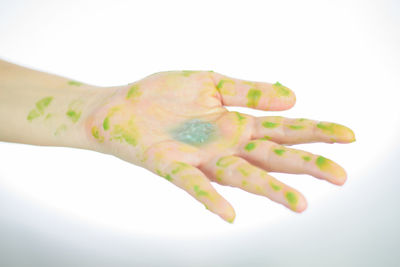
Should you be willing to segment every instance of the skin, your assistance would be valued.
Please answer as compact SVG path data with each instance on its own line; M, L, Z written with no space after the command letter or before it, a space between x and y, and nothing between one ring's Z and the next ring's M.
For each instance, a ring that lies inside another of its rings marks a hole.
M45 110L51 103L53 99L53 97L49 96L44 98L43 98L36 102L35 108L30 111L27 116L27 120L30 121L31 121L43 115L45 111Z
M266 121L262 123L262 126L266 128L272 128L270 129L275 128L280 125L277 123Z
M278 95L285 96L289 96L290 94L290 89L284 86L278 82L277 81L274 85L273 83L273 87L276 91Z
M248 92L247 97L248 101L247 106L250 107L255 107L257 106L262 94L261 90L254 89L250 89Z
M255 149L256 145L255 143L251 142L249 143L245 146L245 148L247 151L251 151L251 150Z
M70 80L72 81L68 81L69 86L70 85L76 86L80 86L83 84L81 82Z
M68 110L66 113L66 114L72 122L76 123L79 120L81 113L74 110Z
M54 134L56 136L62 134L62 132L66 131L67 129L67 125L65 124L60 125L55 131Z
M182 71L160 72L128 85L105 88L88 85L58 76L42 73L0 61L0 75L0 87L4 93L0 98L0 141L47 145L78 147L111 154L131 163L143 167L184 190L208 209L228 222L233 222L235 215L233 207L212 187L212 182L239 188L250 193L265 197L296 212L301 212L307 208L306 199L300 192L276 179L268 172L278 172L310 175L341 186L347 178L344 169L330 159L301 150L291 148L286 145L317 142L336 143L349 143L355 141L354 133L347 127L335 123L314 121L309 119L274 116L255 117L244 113L229 111L225 106L242 106L267 111L279 111L291 108L295 102L295 95L289 88L279 83L269 83L240 80L209 71ZM10 117L15 118L13 125L7 122ZM32 93L26 94L27 85Z

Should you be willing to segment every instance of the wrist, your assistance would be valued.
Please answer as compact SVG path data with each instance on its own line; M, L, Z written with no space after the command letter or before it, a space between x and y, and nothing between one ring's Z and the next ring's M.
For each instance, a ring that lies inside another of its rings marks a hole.
M97 118L99 110L101 110L103 106L107 104L115 93L119 90L120 87L90 87L87 91L82 97L82 101L84 104L82 108L82 112L80 121L73 128L69 137L69 143L73 145L68 145L68 146L98 151L103 152L103 147L93 135L93 121Z
M56 108L55 113L57 119L54 122L50 130L52 133L50 140L51 145L63 146L93 150L97 150L93 138L89 135L90 131L90 122L98 109L104 104L115 91L117 87L109 87L111 88L84 85L79 87L79 91L75 91L60 101Z
M33 70L5 62L0 60L0 141L49 146L64 146L90 149L90 143L85 132L85 122L96 107L113 92L114 88L104 88L88 85L58 76Z

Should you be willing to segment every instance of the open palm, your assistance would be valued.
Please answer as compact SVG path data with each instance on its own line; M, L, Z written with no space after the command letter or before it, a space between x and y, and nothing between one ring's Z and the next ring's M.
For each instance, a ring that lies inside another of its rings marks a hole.
M353 132L345 126L328 122L319 122L302 118L292 119L275 116L255 117L241 113L228 111L224 106L241 106L264 110L286 110L295 104L295 96L292 91L278 82L274 84L244 81L224 76L215 72L195 71L174 71L154 74L127 86L109 88L115 92L86 120L86 128L88 135L98 150L115 155L123 159L146 168L154 172L183 189L204 204L206 208L230 222L234 221L235 213L232 207L212 186L210 181L240 188L249 192L265 196L299 213L306 208L306 201L301 193L277 180L266 172L305 173L341 186L346 181L346 173L341 167L329 159L300 150L289 148L282 145L316 142L334 142L347 143L355 140Z

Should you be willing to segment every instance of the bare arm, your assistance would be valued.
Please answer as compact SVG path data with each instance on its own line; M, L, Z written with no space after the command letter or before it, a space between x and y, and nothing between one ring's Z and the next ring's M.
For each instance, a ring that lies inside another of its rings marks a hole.
M266 197L296 212L301 212L307 208L307 201L300 192L272 176L268 172L279 172L297 174L308 174L337 185L343 185L347 178L345 170L335 162L322 156L289 147L284 145L318 142L335 143L349 143L356 140L351 129L339 124L300 118L287 118L279 116L267 116L257 117L242 113L229 111L225 106L239 106L262 110L278 111L291 108L295 103L295 95L290 89L278 82L270 83L240 80L209 71L175 71L156 73L136 82L123 86L103 88L87 85L61 77L32 70L0 61L0 141L45 145L79 147L108 153L149 170L184 190L203 204L209 210L229 222L233 222L235 215L234 209L226 199L217 192L210 182L241 188L248 192Z
M13 142L40 145L79 147L87 147L87 142L83 139L85 138L84 121L96 105L100 102L112 92L95 86L83 84L79 82L62 77L26 68L0 60L0 141Z

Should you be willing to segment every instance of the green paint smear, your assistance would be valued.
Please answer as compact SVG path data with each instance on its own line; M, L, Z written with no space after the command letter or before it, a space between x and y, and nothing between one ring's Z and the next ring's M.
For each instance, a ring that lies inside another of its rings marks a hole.
M223 87L224 83L230 83L234 84L235 83L231 80L225 80L221 79L217 85L216 87L217 89L221 89Z
M250 151L254 149L255 149L256 145L254 142L252 142L248 143L245 147L245 150Z
M246 170L243 168L238 168L238 170L242 175L247 177L248 176L251 174Z
M51 118L52 116L52 114L50 113L48 113L45 118L46 120Z
M256 82L250 81L242 81L243 84L250 85L251 87L255 87Z
M239 122L239 124L245 123L244 122L246 119L246 117L242 115L238 112L235 112L236 115Z
M272 138L271 137L266 135L267 136L265 136L259 139L262 140L271 140Z
M280 186L276 184L271 181L270 183L269 183L271 187L274 191L278 191L281 190L281 186Z
M256 89L250 89L248 92L247 96L248 102L247 101L247 106L251 107L255 107L257 106L259 101L261 97L262 92L260 90Z
M71 80L69 81L68 82L69 85L77 86L81 86L83 84L80 82Z
M135 84L136 85L131 86L126 96L126 99L134 98L140 96L141 94L141 92L139 90L139 85Z
M171 174L166 174L164 177L166 180L171 181L173 180L171 176L169 175Z
M291 192L287 192L285 196L289 203L289 204L294 205L296 205L298 201L298 199L295 193Z
M155 170L158 175L164 178L169 181L172 181L173 179L170 174L167 174L163 175L161 171L158 169Z
M215 177L216 175L216 179L220 182L222 182L223 174L224 176L224 171L221 169L217 169L216 172Z
M230 156L224 156L226 157L221 157L216 163L217 166L222 167L226 167L236 162L237 160L237 158Z
M324 131L326 131L330 133L330 134L334 134L334 128L335 124L333 123L325 124L321 122L319 122L316 126Z
M282 156L284 154L285 150L283 149L274 149L275 154L276 154L280 156Z
M67 126L66 124L62 124L62 125L58 127L54 133L55 136L58 136L62 132L67 130Z
M68 110L66 113L66 114L73 123L76 123L79 119L81 115L81 112L78 112L74 110Z
M117 127L115 131L115 132L117 135L120 134L120 137L114 137L121 140L121 138L127 143L133 146L135 146L137 143L136 139L123 129Z
M135 146L137 145L137 140L136 136L137 134L135 130L133 127L132 122L130 122L130 128L128 129L126 129L122 127L119 125L114 125L113 136L112 138L120 141L124 141L130 145Z
M46 97L42 99L38 101L37 101L35 105L36 107L37 108L33 109L28 113L27 118L28 121L32 121L34 119L39 117L44 114L45 109L50 105L53 99L53 97Z
M298 125L289 125L289 128L295 130L299 130L304 128L304 126Z
M110 127L109 122L109 117L106 117L103 122L103 129L107 131L107 129L108 131Z
M99 142L103 142L104 141L104 137L100 135L100 134L99 130L97 126L93 126L92 129L92 133L93 137L99 141Z
M177 162L174 164L179 165L170 172L173 174L175 174L186 168L190 167L191 165L188 164L183 162Z
M282 96L289 96L290 92L290 90L289 89L278 82L277 81L274 85L273 83L273 88L275 88L276 89L278 94Z
M262 126L266 128L275 128L280 125L278 124L280 123L277 123L265 121L265 122L262 123Z
M30 111L27 117L27 120L30 121L31 121L36 118L40 117L41 114L35 109L34 109Z
M324 158L323 156L319 156L319 158L318 156L315 162L317 166L321 169L323 169L328 163L328 159Z
M309 161L311 160L311 157L307 156L303 156L302 158L304 159L302 160Z
M199 185L194 185L194 187L193 188L197 196L207 196L209 195L208 192L205 191L200 189Z
M242 180L242 186L244 186L248 185L248 182L246 180Z
M45 109L46 108L51 104L53 97L46 97L42 99L37 102L36 103L36 108L40 114L43 114Z
M195 73L199 71L192 71L184 70L186 71L182 71L182 75L186 77L189 77L190 75Z

